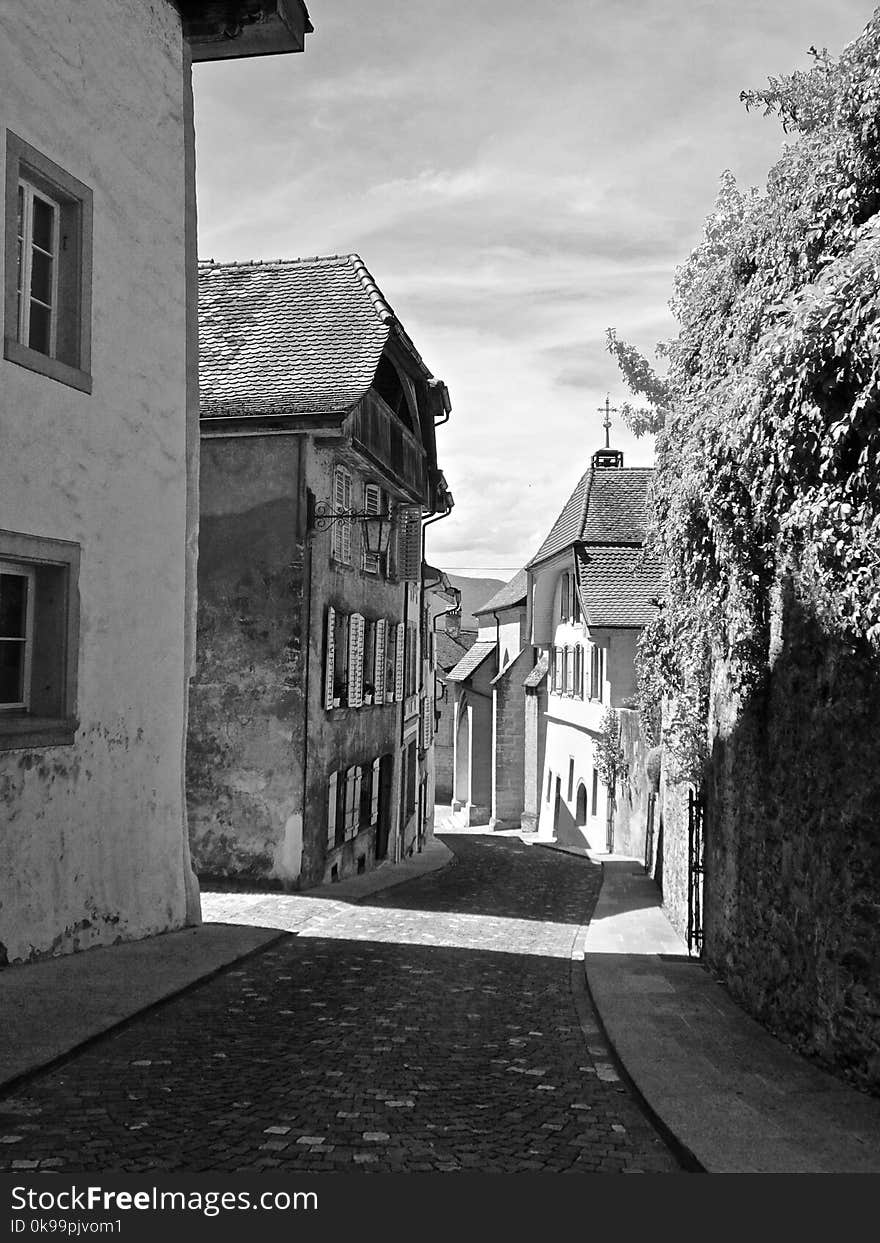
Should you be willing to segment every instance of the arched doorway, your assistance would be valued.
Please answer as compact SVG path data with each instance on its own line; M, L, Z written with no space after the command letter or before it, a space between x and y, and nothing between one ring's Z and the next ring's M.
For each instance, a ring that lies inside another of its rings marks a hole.
M587 791L585 786L582 781L578 786L576 804L576 823L578 827L585 827L587 823L588 805Z

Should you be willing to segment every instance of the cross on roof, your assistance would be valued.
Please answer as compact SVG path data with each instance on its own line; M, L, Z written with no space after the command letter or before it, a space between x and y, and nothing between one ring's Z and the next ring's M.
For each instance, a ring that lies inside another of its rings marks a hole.
M603 407L598 407L598 412L606 414L603 424L606 434L606 443L605 448L610 448L610 432L611 424L610 413L619 413L618 409L610 406L610 399L608 394L606 394L606 399Z

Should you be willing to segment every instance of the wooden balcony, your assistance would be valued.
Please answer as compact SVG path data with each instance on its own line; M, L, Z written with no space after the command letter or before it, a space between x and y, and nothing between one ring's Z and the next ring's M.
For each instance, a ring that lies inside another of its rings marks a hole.
M351 433L354 447L371 458L410 494L413 500L427 502L427 482L426 453L421 443L400 421L381 398L369 392L352 414Z

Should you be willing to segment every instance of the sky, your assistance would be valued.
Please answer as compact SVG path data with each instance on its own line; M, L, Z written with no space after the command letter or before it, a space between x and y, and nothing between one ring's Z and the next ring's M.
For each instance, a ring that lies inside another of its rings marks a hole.
M197 65L194 71L200 256L221 261L359 253L432 373L448 385L453 414L437 431L438 458L456 502L450 516L426 528L426 558L451 573L508 579L534 554L604 437L600 407L629 399L604 340L609 325L647 354L676 331L668 306L675 269L696 245L725 168L744 186L762 185L785 140L776 121L743 108L740 90L765 86L768 77L808 67L811 44L836 53L862 31L875 6L868 0L552 0L369 0L308 0L313 26L304 54ZM652 465L650 437L636 441L617 418L610 434L628 466Z

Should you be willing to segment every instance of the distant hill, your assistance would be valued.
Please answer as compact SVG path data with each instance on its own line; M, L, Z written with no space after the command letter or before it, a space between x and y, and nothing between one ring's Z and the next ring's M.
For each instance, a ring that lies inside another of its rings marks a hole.
M464 630L478 630L478 620L473 614L473 609L482 607L507 581L490 578L471 578L449 574L448 576L450 583L461 591L462 618L460 627Z

